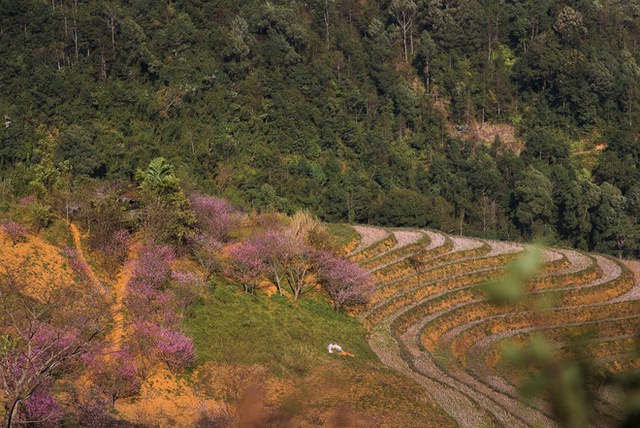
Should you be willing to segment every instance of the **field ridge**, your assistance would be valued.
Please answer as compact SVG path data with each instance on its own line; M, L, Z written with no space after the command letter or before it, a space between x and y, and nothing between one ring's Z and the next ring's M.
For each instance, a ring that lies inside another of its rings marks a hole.
M370 331L369 344L384 364L410 377L427 390L438 404L463 427L495 424L501 426L557 426L550 404L544 400L535 400L529 405L522 404L517 391L518 376L503 367L498 371L500 347L511 340L523 341L535 332L548 332L554 352L568 353L562 340L587 330L597 330L589 348L594 360L614 369L638 365L631 356L634 349L633 327L640 325L640 317L634 315L640 308L640 262L623 261L599 254L590 254L567 248L548 248L542 252L542 268L527 285L525 298L553 302L548 309L536 312L523 305L498 307L484 294L483 284L505 275L511 262L524 253L528 245L450 235L433 230L401 230L356 226L356 231L364 236L359 247L350 258L377 277L376 293L368 306L359 316ZM598 422L612 423L620 414L607 409L616 393L603 389L597 399Z

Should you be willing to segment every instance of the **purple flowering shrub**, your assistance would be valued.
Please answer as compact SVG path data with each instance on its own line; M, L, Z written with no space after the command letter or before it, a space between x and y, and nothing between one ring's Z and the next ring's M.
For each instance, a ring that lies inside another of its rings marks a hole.
M20 224L16 222L9 220L2 220L0 223L0 227L5 235L10 239L13 246L14 246L18 243L25 242L28 233L27 228Z
M129 397L134 395L139 392L141 382L137 374L137 368L134 356L127 348L108 358L104 358L100 360L95 359L90 363L94 368L91 374L92 380L97 390L109 400L112 406L117 399Z
M263 262L263 255L260 251L260 247L253 242L249 241L244 241L228 249L229 260L228 267L228 273L239 281L245 293L253 294L257 289L264 275L266 266Z
M225 199L209 196L196 195L191 198L191 206L196 216L198 228L206 235L220 241L225 241L229 239L230 233L240 225L242 217L241 212L234 207Z
M192 254L201 267L205 277L205 280L210 278L213 272L221 270L221 251L223 247L223 243L215 238L205 234L200 233L195 235L190 240Z
M196 359L195 348L192 339L181 332L166 328L161 328L156 331L156 346L158 358L164 363L173 374L177 374L194 363Z
M154 288L159 289L163 288L171 278L171 264L175 259L175 255L171 247L150 242L142 246L139 253L137 261L135 265L131 283L136 284L146 284Z
M205 286L205 281L200 275L191 272L173 271L172 278L175 285L172 291L175 297L175 303L182 319L186 314L188 309L198 297L202 296Z
M368 273L358 266L344 259L339 258L327 252L322 252L319 257L318 279L333 300L335 309L338 310L345 306L366 303L369 301L371 295L374 291L374 278Z
M58 427L63 417L62 407L56 400L47 393L41 390L35 390L37 391L21 403L21 408L19 414L20 422L32 424L42 427Z
M164 363L173 374L177 373L195 361L195 349L190 338L179 331L181 321L189 305L201 292L204 287L204 283L200 275L172 270L171 266L175 259L175 254L170 247L149 243L141 248L128 285L125 302L132 320L127 340L127 348L132 358L137 362L136 367L129 369L140 379L146 379L158 363Z
M68 247L64 251L64 255L65 255L70 266L77 280L82 283L86 284L90 283L90 272L89 268L79 256L76 250Z
M19 205L23 206L27 206L37 201L36 196L31 194L32 195L27 195L20 198L18 202Z

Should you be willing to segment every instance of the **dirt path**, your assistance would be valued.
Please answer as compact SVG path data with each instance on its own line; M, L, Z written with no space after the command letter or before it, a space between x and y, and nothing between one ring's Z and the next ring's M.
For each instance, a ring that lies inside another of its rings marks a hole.
M95 274L90 264L87 262L82 245L81 238L82 237L80 231L74 223L69 223L69 228L73 236L74 244L77 256L80 260L87 268L87 274L89 278L94 286L98 286L102 283Z
M124 308L123 303L126 293L126 286L131 277L139 249L139 245L137 244L129 249L126 261L117 275L115 283L113 284L114 302L112 309L114 327L107 341L112 344L112 351L119 351L122 343L122 338L125 332L124 323ZM91 267L87 262L81 241L82 236L79 230L75 224L70 223L69 227L73 237L75 249L78 257L87 267L88 276L95 287L101 285L100 281Z
M110 335L109 342L113 345L114 351L119 351L121 347L123 338L125 334L124 311L124 299L126 295L126 288L127 284L131 278L135 265L140 247L140 242L129 248L126 261L116 277L116 281L113 288L115 296L115 303L113 309L114 328Z
M582 150L581 150L574 153L574 156L582 155L604 150L608 146L604 144L599 144L590 149Z

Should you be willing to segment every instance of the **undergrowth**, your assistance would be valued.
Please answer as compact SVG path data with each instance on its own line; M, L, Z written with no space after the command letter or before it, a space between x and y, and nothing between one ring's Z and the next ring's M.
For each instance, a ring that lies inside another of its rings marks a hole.
M360 237L356 230L352 227L346 224L323 223L332 238L332 244L333 250L340 251L341 249L348 248L359 241Z

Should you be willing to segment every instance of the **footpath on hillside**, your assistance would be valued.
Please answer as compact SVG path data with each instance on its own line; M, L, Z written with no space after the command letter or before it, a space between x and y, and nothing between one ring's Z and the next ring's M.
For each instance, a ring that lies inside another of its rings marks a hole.
M89 278L94 286L98 286L101 282L95 274L90 264L88 263L83 250L81 239L81 234L77 226L73 223L69 223L69 228L73 236L74 244L78 259L87 267L87 274Z
M126 286L130 279L133 272L133 268L139 251L139 245L135 244L129 248L126 260L117 275L115 283L113 284L114 302L112 309L114 327L108 339L112 347L112 351L116 352L120 350L122 339L124 335L124 310L123 303L126 292ZM74 242L75 250L79 259L87 268L87 275L94 286L99 286L101 283L91 266L87 261L82 245L82 236L77 226L73 223L69 223L69 228L72 234Z

